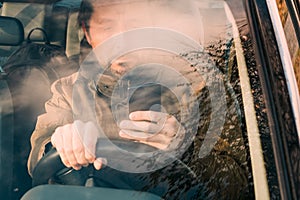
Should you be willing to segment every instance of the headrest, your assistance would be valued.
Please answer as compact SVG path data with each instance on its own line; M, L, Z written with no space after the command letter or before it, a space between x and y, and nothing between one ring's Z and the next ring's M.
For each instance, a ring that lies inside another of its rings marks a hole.
M10 17L0 16L0 45L7 46L15 46L19 45L23 42L24 38L24 29L22 24L18 19Z
M16 18L20 20L23 25L24 29L25 37L27 37L28 33L33 29L38 27L41 28L45 29L45 17L48 16L48 15L51 10L52 5L48 4L41 4L21 3L17 3L5 2L3 3L2 12L1 16L8 16ZM43 36L40 32L36 32L35 34L31 36L31 39L35 41L43 41Z

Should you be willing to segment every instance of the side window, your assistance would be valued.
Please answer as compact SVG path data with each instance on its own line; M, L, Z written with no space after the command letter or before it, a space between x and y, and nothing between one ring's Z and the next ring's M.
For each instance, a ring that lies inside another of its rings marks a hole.
M294 30L298 27L294 27L293 22L292 16L289 12L288 7L285 0L276 0L279 13L280 17L283 27L291 57L293 64L299 92L300 92L300 57L299 38L300 37ZM299 15L295 18L298 18L298 22L299 20ZM296 15L298 14L295 10Z

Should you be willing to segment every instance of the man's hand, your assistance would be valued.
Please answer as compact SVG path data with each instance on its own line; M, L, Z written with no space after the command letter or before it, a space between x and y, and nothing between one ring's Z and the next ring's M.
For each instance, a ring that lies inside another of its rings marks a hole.
M91 163L93 163L95 168L99 170L102 166L102 158L96 158L95 153L98 134L98 130L95 125L91 122L84 123L81 121L76 121L71 124L68 124L57 128L51 138L52 145L56 148L60 156L63 163L66 167L71 167L78 171L82 166L86 166Z
M174 136L176 136L185 134L183 128L174 116L164 113L152 111L136 111L129 114L129 120L123 120L120 124L120 129L119 135L124 138L133 140L161 149L166 149L171 143L175 142L176 143L180 141L171 141L177 138L179 138Z

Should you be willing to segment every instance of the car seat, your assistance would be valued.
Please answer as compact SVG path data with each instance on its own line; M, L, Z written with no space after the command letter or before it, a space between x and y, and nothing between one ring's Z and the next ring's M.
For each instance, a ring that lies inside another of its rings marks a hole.
M44 29L49 37L50 42L53 44L59 45L64 47L66 52L67 56L75 60L79 58L80 50L80 42L83 38L83 34L77 24L77 20L78 12L80 6L81 0L62 0L58 1L53 1L53 3L45 4L37 4L14 2L4 2L1 9L2 10L1 15L13 17L19 19L23 24L25 33L25 37L27 37L29 32L34 28L40 28ZM35 32L30 38L36 42L43 41L43 35L39 32ZM4 55L1 51L5 51L5 55L9 55L17 48L15 47L0 47L1 55Z
M26 38L30 30L37 27L43 28L48 25L44 24L45 20L45 16L47 16L51 9L51 5L49 4L33 4L25 3L7 2L3 2L1 15L3 16L7 16L16 18L16 19L20 20L23 25ZM15 46L5 46L7 47L2 47L0 48L2 56L5 55L5 56L9 56L12 52L16 50L18 48ZM36 40L37 41L42 41L44 36L40 33L34 33L36 34L32 35L32 39Z
M2 124L2 128L6 131L1 133L1 135L6 141L4 148L6 152L6 158L11 158L9 167L10 174L5 174L8 182L5 189L7 192L5 198L8 199L19 199L21 195L31 187L31 178L27 172L27 159L30 148L29 137L36 123L30 119L30 115L23 123L21 122L22 116L20 115L26 115L26 108L22 108L22 111L18 112L14 112L17 107L15 100L17 99L12 94L12 88L10 88L9 80L7 80L3 76L1 81L3 81L6 85L6 99L10 94L11 98L12 113L4 115L6 116L4 117L12 120L9 124ZM51 4L34 4L14 2L3 2L1 15L11 17L20 21L24 28L22 28L24 33L22 37L27 37L30 30L37 27L44 28L47 26L45 22L46 17L51 10ZM1 55L4 57L3 65L11 54L19 48L19 46L10 46L0 46ZM43 36L41 32L36 32L30 37L35 41L43 41ZM10 131L10 134L4 133Z
M65 36L64 43L66 55L71 59L78 62L79 61L80 53L80 43L83 38L83 33L78 25L77 20L79 8L80 8L81 0L63 0L56 2L53 6L52 16L55 18L51 20L52 22L52 26L50 27L56 27L57 28L49 31L50 35L52 35L51 39L49 40L54 40L53 35L55 38L55 33L53 33L58 31L56 29L66 30L65 31Z
M0 25L1 23L0 31L1 35L0 42L0 103L0 178L1 182L0 187L0 196L5 199L12 199L13 181L12 182L13 172L13 167L14 159L13 154L14 148L14 130L12 127L14 126L13 109L13 102L12 98L7 82L5 78L6 73L2 70L1 66L6 62L8 54L5 54L5 48L8 49L8 47L16 47L23 42L24 38L24 31L22 23L18 20L14 18L0 16Z
M9 109L10 113L6 113L1 118L1 141L0 145L1 151L1 169L7 169L7 171L1 171L1 180L7 180L2 182L1 191L6 193L0 196L6 199L19 199L31 186L31 178L27 171L27 160L30 149L30 138L35 126L37 116L45 111L42 101L44 102L51 97L50 88L51 83L46 76L37 70L33 70L26 78L17 82L6 79L4 75L1 79L1 107ZM53 8L53 4L40 4L18 3L4 2L1 15L8 16L20 21L20 25L24 24L22 28L24 32L22 42L32 29L37 27L42 28L49 34L49 25L54 26L59 24L57 20L62 18L55 18L50 20L49 16L56 12ZM50 39L51 44L65 45L66 37L66 24L60 27L60 34L53 35ZM0 51L5 52L3 61L3 65L6 60L19 46L8 45L4 46L0 46ZM44 36L42 32L34 31L30 38L33 42L40 43L44 42ZM45 91L42 95L34 93L30 93L35 89L30 88L30 84L36 86L41 85L45 87ZM20 107L18 102L16 88L21 92L24 98L23 102L29 102L29 104ZM77 65L74 65L74 69L71 73L77 71ZM37 104L40 105L38 109L32 110ZM2 105L6 101L10 103L6 105ZM23 72L20 70L20 74Z

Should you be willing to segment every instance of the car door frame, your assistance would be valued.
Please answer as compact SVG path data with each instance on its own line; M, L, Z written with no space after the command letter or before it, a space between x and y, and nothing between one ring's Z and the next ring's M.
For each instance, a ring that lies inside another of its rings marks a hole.
M267 171L276 166L275 173L266 175L270 177L274 175L277 177L275 185L269 185L270 191L272 194L272 191L279 192L282 199L299 199L300 195L299 186L300 188L299 177L299 158L300 154L299 141L299 135L297 128L289 91L283 65L283 61L281 60L279 46L277 42L275 33L268 6L266 1L256 0L250 1L245 0L246 9L248 14L249 23L253 37L253 41L259 75L266 107L267 111L267 117L270 133L263 136L272 141L272 147L264 148L265 164ZM267 145L262 139L262 146ZM273 189L277 187L279 189Z

